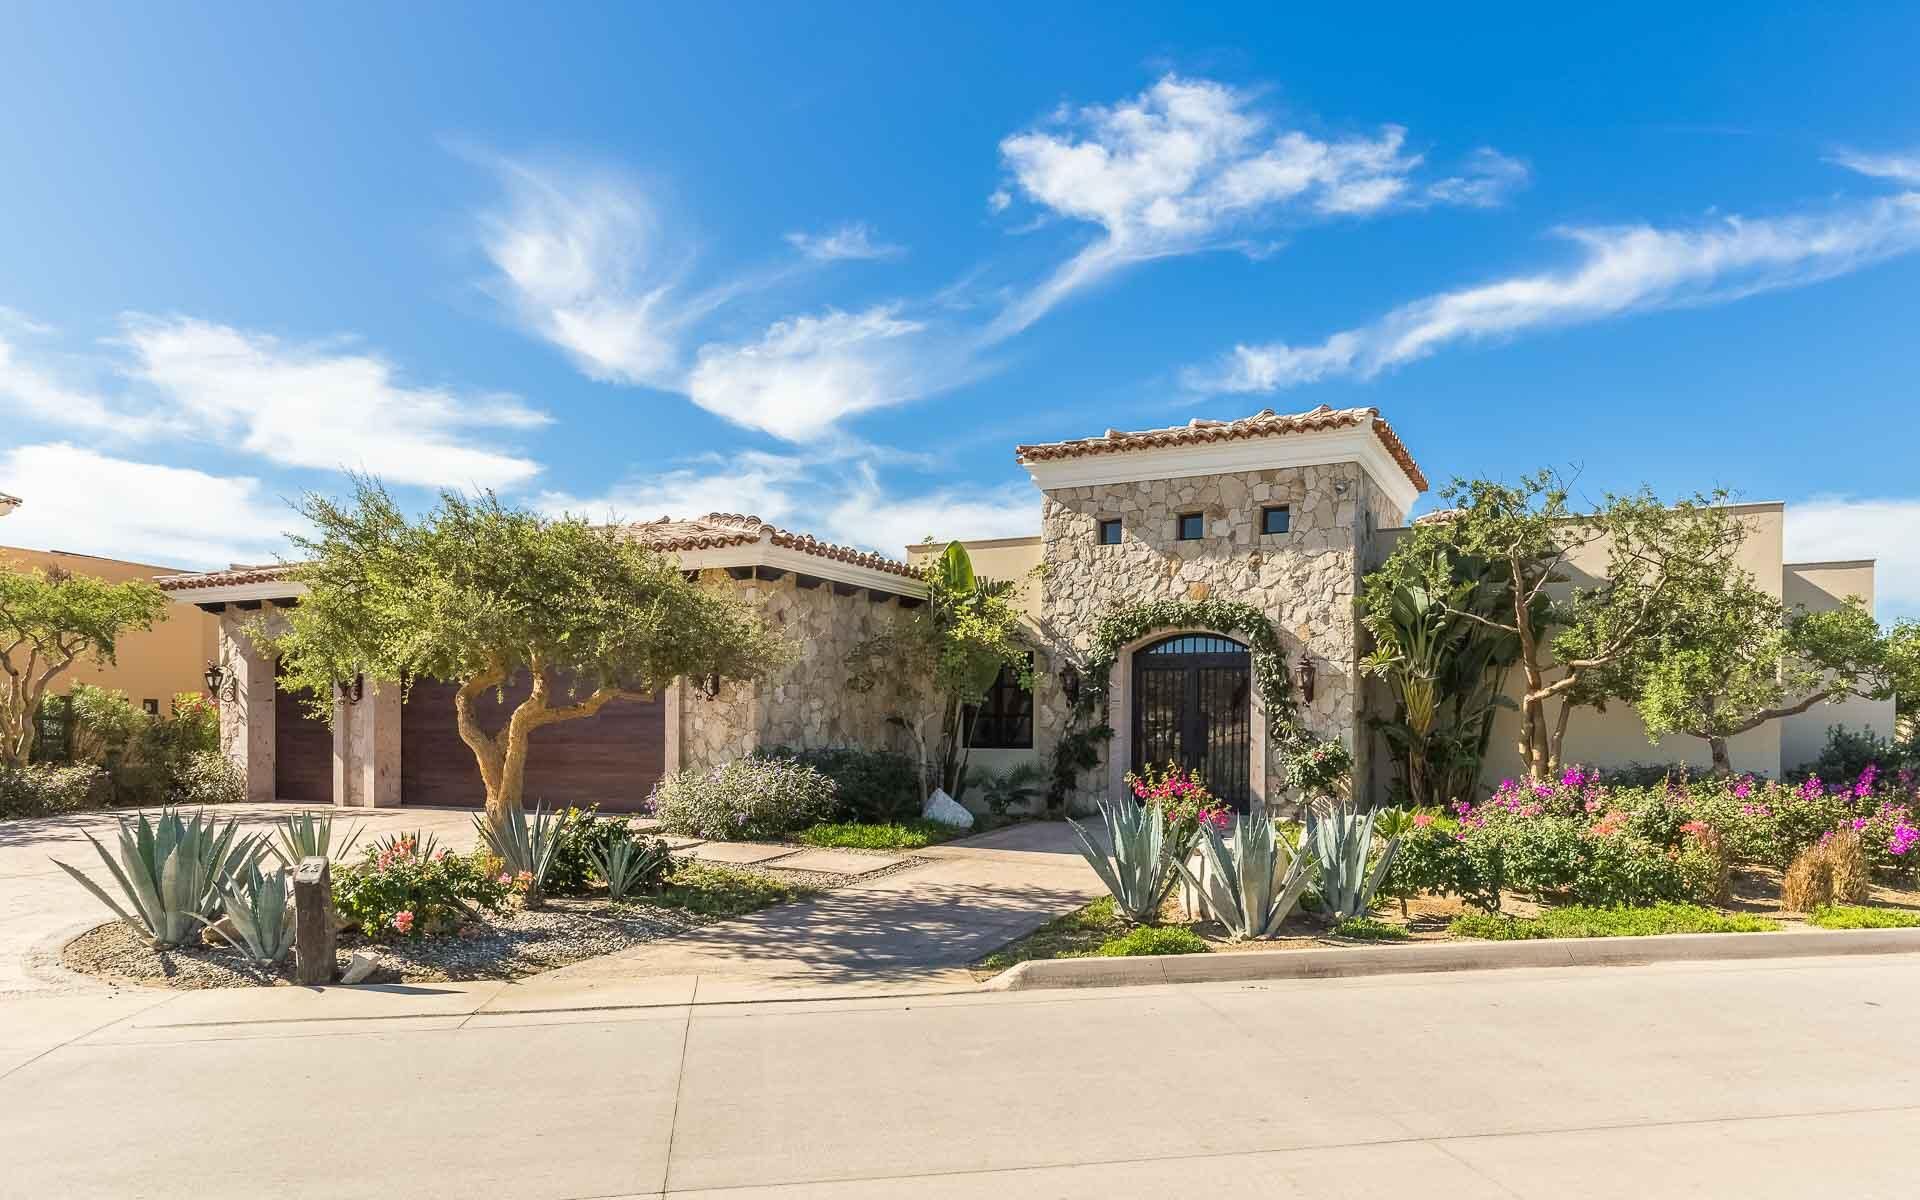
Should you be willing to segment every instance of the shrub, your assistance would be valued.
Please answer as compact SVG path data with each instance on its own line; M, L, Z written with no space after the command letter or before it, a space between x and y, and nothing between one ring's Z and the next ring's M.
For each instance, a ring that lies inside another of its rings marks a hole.
M834 782L814 767L789 759L753 756L739 759L711 769L683 770L660 781L650 799L653 811L666 832L715 840L778 838L831 818L839 804Z
M1870 874L1860 833L1850 828L1833 832L1823 842L1819 850L1828 861L1833 900L1857 905L1867 900L1871 887Z
M1827 929L1920 928L1920 914L1912 911L1851 905L1829 905L1816 906L1808 915L1808 924Z
M968 786L978 788L989 811L996 816L1005 816L1017 808L1023 809L1044 795L1045 773L1037 763L1019 763L1003 772L995 773L979 769L970 770L967 776Z
M1411 936L1407 929L1372 917L1355 917L1338 923L1331 931L1334 935L1359 940L1382 941L1394 941L1407 940Z
M244 772L218 750L194 750L174 764L167 779L169 803L186 806L239 803L246 799L246 784Z
M514 882L499 860L482 853L456 855L415 834L383 839L367 847L360 863L340 868L333 875L334 903L339 914L367 936L423 936L455 931L468 913L497 913L506 909Z
M1453 936L1491 940L1641 936L1680 933L1768 932L1779 928L1775 922L1743 914L1729 915L1696 905L1664 903L1641 907L1607 907L1571 906L1547 910L1536 918L1515 918L1484 914L1465 914L1454 919L1448 930Z
M1790 911L1810 912L1832 901L1833 893L1831 862L1819 847L1811 847L1798 854L1784 874L1782 892L1782 906Z
M113 802L127 805L224 803L244 799L244 777L219 754L218 710L204 698L189 692L173 696L170 716L151 715L136 707L123 692L81 684L73 689L76 755L105 766L112 780Z
M1123 935L1104 942L1092 953L1096 956L1110 957L1174 955L1209 952L1211 948L1207 942L1191 930L1180 926L1137 926Z
M921 816L923 795L917 762L903 753L847 747L794 750L782 747L769 752L773 757L786 758L812 768L833 781L837 791L841 815L849 820L884 824L907 821Z
M595 865L595 855L607 856L616 844L631 844L642 840L625 816L599 816L597 805L586 808L570 807L560 812L554 838L555 843L545 880L545 890L552 895L581 895L589 891L594 879L605 877Z
M917 818L906 822L883 824L873 824L850 822L818 824L801 831L796 840L811 846L835 848L887 850L917 849L961 835L967 831L928 820Z
M1870 766L1889 771L1896 771L1916 764L1911 746L1891 742L1870 730L1851 730L1836 724L1828 728L1826 741L1820 754L1811 766L1812 773L1824 779L1856 779Z
M106 772L95 764L83 763L66 766L43 763L34 763L18 768L0 766L0 819L51 816L103 807L111 799L111 782Z

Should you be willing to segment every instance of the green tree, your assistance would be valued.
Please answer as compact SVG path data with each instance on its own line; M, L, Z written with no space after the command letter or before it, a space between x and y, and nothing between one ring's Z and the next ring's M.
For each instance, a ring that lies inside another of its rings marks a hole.
M489 491L474 499L444 491L435 510L410 522L377 481L355 476L351 504L309 494L299 507L316 534L294 539L307 558L293 573L308 588L283 634L271 639L290 689L308 691L315 714L330 720L334 685L360 674L385 683L428 677L456 683L455 716L460 735L475 755L485 786L488 818L496 823L521 804L529 737L540 726L591 716L615 698L648 698L677 678L750 681L786 657L786 649L732 593L689 581L676 562L633 543L617 526L597 526L573 517L551 519L505 506ZM497 731L483 727L476 704L485 693L529 676L531 691Z
M117 583L57 568L25 570L9 567L0 570L0 670L4 670L6 687L0 695L0 765L19 768L29 761L35 734L35 722L51 682L82 658L106 664L114 663L119 639L128 632L149 630L164 617L170 601L153 583L139 580Z
M952 542L920 571L927 588L926 602L898 618L888 630L856 646L850 656L850 686L857 691L884 689L894 710L890 718L913 733L927 759L924 725L937 719L938 727L930 773L933 782L958 799L965 788L969 743L978 708L1004 667L1013 671L1023 687L1032 687L1031 655L1021 632L1021 615L1013 601L1016 584L977 576L964 545Z
M1703 583L1678 597L1661 636L1647 643L1628 666L1634 677L1634 701L1651 739L1677 733L1707 741L1715 771L1730 772L1728 739L1773 721L1851 696L1887 698L1895 687L1893 648L1859 597L1851 597L1839 608L1814 612L1788 605L1756 587L1743 571Z
M1402 544L1413 554L1455 553L1486 562L1509 594L1507 611L1494 616L1442 599L1446 611L1514 638L1522 680L1519 702L1523 722L1518 747L1533 779L1547 780L1559 771L1572 711L1632 694L1630 663L1635 652L1660 635L1686 593L1727 577L1746 530L1721 491L1664 505L1645 487L1632 494L1606 494L1595 512L1577 514L1570 509L1568 488L1552 471L1541 471L1513 483L1456 479L1441 495L1456 508L1445 519L1416 524ZM1590 546L1604 556L1604 567L1592 577L1578 574L1571 560Z

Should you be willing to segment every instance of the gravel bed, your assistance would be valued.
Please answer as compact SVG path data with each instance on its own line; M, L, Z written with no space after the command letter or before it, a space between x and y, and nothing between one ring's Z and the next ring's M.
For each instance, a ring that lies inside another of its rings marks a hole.
M373 942L348 933L341 936L338 964L344 970L354 949L374 949L382 965L367 982L410 982L518 978L672 936L712 920L682 911L641 905L611 905L603 900L554 898L540 911L521 910L469 925L461 936ZM116 919L78 936L65 946L60 957L65 967L84 974L143 985L184 989L269 985L292 982L291 955L276 968L261 968L226 945L154 950L134 927Z

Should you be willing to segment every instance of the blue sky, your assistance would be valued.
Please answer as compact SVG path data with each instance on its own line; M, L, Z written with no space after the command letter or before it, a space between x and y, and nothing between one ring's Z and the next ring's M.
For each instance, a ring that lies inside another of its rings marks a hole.
M1792 554L1881 558L1882 613L1920 612L1919 489L1904 453L1920 398L1920 15L1901 6L1746 5L1719 15L1614 8L1543 20L1536 5L1464 18L1429 6L1319 14L1264 5L1115 13L1112 6L571 6L187 6L40 4L10 8L0 72L0 488L28 500L0 529L7 541L194 566L273 557L292 518L285 499L365 467L419 505L439 486L492 486L527 504L636 518L737 510L896 553L906 539L1034 532L1039 500L1011 457L1015 443L1322 404L1379 406L1433 478L1571 466L1586 493L1649 483L1666 495L1715 486L1793 503Z

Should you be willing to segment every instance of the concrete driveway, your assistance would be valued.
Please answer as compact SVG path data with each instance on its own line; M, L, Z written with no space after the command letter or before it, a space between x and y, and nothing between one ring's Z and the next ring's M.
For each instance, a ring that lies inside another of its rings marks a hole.
M53 858L76 867L117 895L111 877L86 838L88 834L116 853L119 812L95 812L64 817L0 821L0 998L90 991L104 986L57 969L58 946L74 935L113 917L110 911L56 866ZM364 837L416 829L434 832L442 843L463 850L473 846L472 810L409 808L373 810L337 810L336 828L343 832L350 824L365 823ZM240 804L207 809L222 818L239 818L248 832L269 832L280 817L303 810L325 811L324 807L289 804Z
M1920 958L1910 957L1563 969L1002 995L527 1010L482 1006L457 989L271 989L281 1015L234 1008L235 994L199 993L83 1030L61 1046L0 1066L9 1195L70 1197L461 1197L484 1193L547 1200L656 1196L841 1200L1167 1197L1618 1197L1911 1197L1919 1177L1910 1146L1920 1119L1920 1046L1911 1035Z

